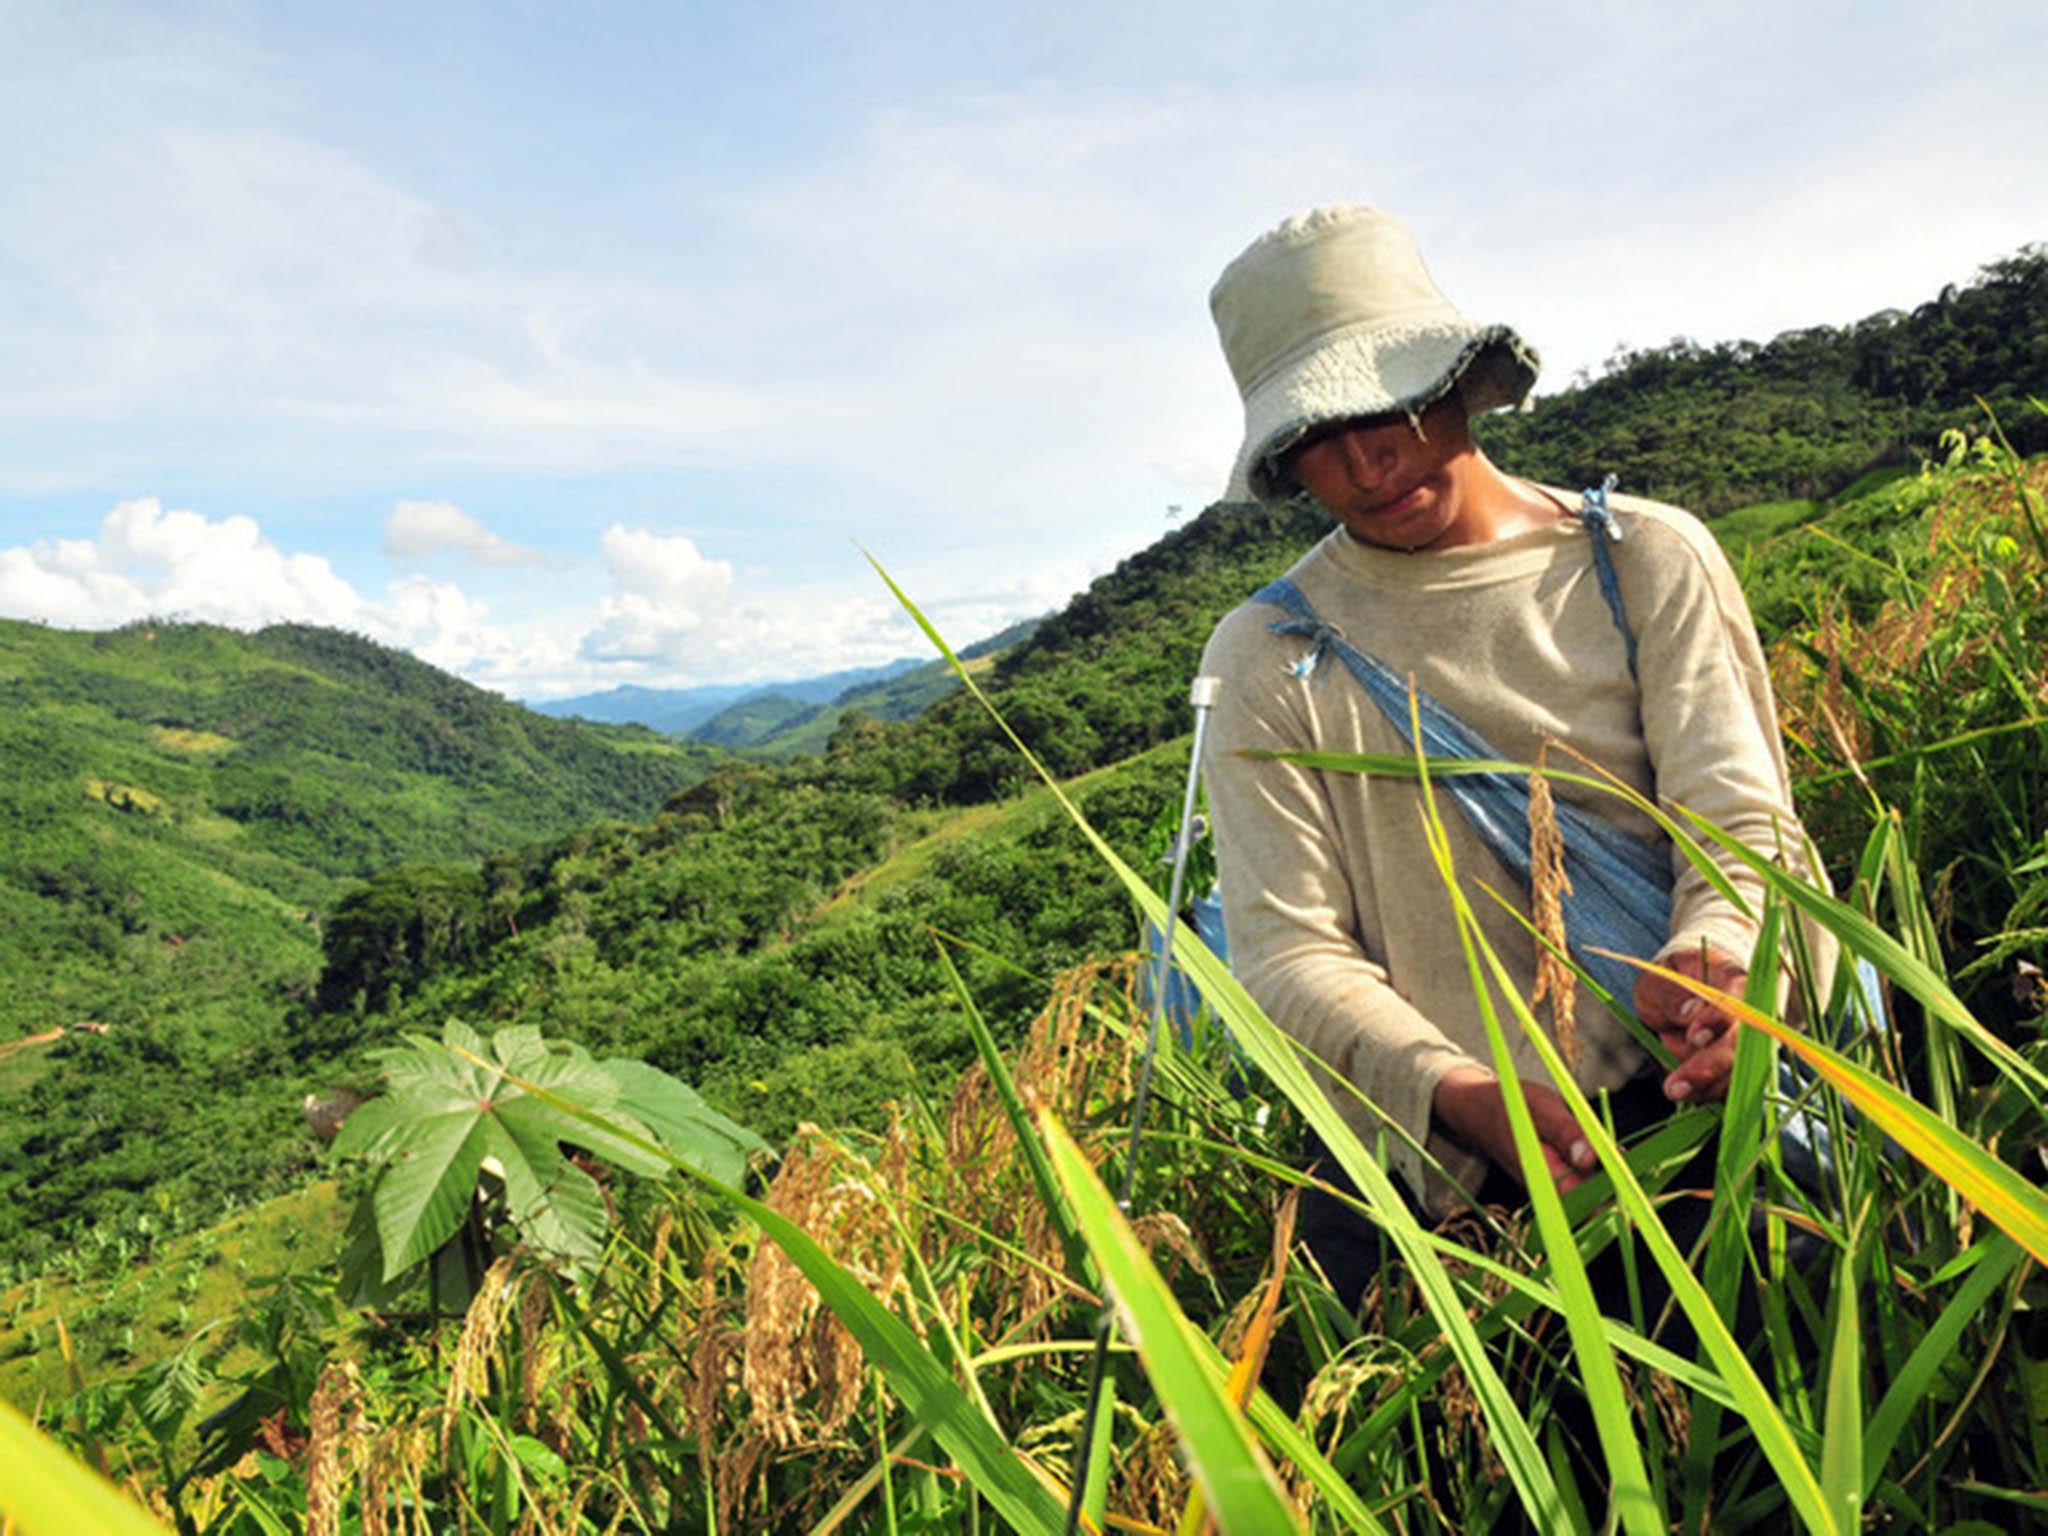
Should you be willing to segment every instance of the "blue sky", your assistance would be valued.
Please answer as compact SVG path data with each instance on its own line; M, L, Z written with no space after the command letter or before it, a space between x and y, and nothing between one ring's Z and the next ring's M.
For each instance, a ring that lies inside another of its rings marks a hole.
M854 547L873 549L959 642L1050 606L1221 493L1238 416L1205 309L1213 275L1254 234L1300 206L1359 199L1400 212L1467 313L1512 322L1544 353L1550 389L1624 345L1751 336L1913 304L2048 230L2038 85L2048 64L2048 9L2037 4L1887 5L1139 5L1106 7L886 5L108 5L0 1L0 615L92 628L163 613L245 625L302 618L369 632L512 696L826 672L920 650Z

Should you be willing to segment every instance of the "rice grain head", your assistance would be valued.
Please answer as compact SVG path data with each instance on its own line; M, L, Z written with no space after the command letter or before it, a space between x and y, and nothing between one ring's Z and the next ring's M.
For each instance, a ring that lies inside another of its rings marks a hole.
M1529 810L1532 874L1532 919L1542 936L1562 952L1567 940L1562 900L1573 888L1564 863L1564 843L1558 826L1552 790L1544 768L1547 743L1529 777ZM1531 1007L1548 1000L1556 1044L1567 1063L1576 1068L1581 1057L1575 1019L1576 978L1567 963L1548 948L1539 946Z

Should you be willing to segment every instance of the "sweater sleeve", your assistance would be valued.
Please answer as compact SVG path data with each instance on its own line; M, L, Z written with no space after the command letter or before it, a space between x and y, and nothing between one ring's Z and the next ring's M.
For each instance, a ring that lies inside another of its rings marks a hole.
M1696 812L1768 858L1802 867L1804 835L1792 806L1764 659L1745 601L1719 547L1704 530L1681 530L1663 522L1642 517L1628 531L1643 547L1636 553L1650 601L1630 609L1636 628L1644 737L1660 800ZM1757 921L1730 902L1673 846L1674 887L1670 937L1662 955L1697 948L1703 940L1746 964L1757 933ZM1763 886L1759 877L1724 852L1715 849L1716 862L1754 915L1762 910Z
M1240 609L1219 627L1204 657L1203 671L1223 679L1206 755L1205 774L1217 840L1221 887L1234 972L1276 1025L1421 1144L1429 1141L1434 1090L1444 1074L1455 1065L1477 1064L1390 984L1387 969L1370 955L1329 797L1333 777L1285 763L1246 759L1243 749L1298 751L1317 747L1305 688L1286 675L1279 647L1255 614ZM1367 1146L1377 1145L1385 1125L1356 1095L1324 1082L1334 1107ZM1388 1135L1389 1164L1419 1197L1439 1181L1425 1180L1423 1161L1407 1143ZM1484 1162L1439 1137L1428 1148L1455 1180L1475 1188Z

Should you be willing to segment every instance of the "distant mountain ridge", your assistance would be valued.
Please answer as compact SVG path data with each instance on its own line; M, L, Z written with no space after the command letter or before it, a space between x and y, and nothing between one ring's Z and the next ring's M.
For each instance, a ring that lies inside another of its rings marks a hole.
M529 707L553 717L636 724L691 740L777 758L823 750L842 717L853 709L874 720L910 720L958 685L943 661L905 658L881 665L839 671L815 677L756 684L711 684L671 690L623 684L605 692L539 702ZM963 660L975 661L1003 654L1030 639L1043 617L1020 621L960 651Z
M673 689L655 689L627 683L602 692L533 702L526 707L553 718L574 718L614 724L639 724L668 735L691 736L697 729L731 707L759 699L782 698L804 706L830 703L841 693L925 664L922 657L907 657L876 666L848 669L814 677L738 684L709 684Z

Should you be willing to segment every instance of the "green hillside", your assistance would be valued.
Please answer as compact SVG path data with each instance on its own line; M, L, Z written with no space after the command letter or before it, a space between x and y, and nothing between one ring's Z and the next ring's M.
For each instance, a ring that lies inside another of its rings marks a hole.
M288 1019L313 996L325 917L354 880L403 859L467 859L608 815L644 815L705 773L717 754L630 728L596 728L537 717L399 652L336 632L285 626L250 635L203 625L142 624L99 635L0 622L0 976L0 1257L32 1262L71 1225L150 1211L159 1226L201 1219L203 1203L270 1187L306 1159L295 1121Z
M1909 312L1887 310L1847 326L1790 331L1764 344L1746 341L1704 345L1686 339L1616 355L1602 376L1538 399L1530 411L1484 418L1476 433L1485 448L1518 472L1554 483L1585 486L1614 471L1627 489L1711 515L1757 502L1836 497L1875 465L1913 466L1936 452L1939 433L1957 425L1985 426L1980 398L2005 421L2022 453L2048 450L2048 421L2027 408L2029 397L2048 398L2048 246L2034 245L1986 265L1971 283L1950 286Z
M955 688L901 721L845 707L819 752L779 762L725 758L634 805L605 801L553 828L484 821L523 781L538 804L574 776L529 724L418 665L334 635L176 632L176 664L156 670L167 631L75 638L21 628L0 672L28 707L8 715L7 861L14 1032L56 1017L63 1036L0 1054L1 1154L14 1276L45 1276L0 1297L14 1325L0 1391L40 1394L70 1374L49 1358L59 1314L78 1322L91 1372L139 1367L235 1297L208 1253L278 1264L280 1224L332 1218L324 1189L207 1239L165 1244L163 1233L206 1223L211 1203L302 1183L325 1162L292 1110L300 1091L373 1078L372 1050L460 1019L488 1032L512 1025L669 1071L782 1147L792 1206L828 1243L897 1243L862 1209L900 1197L905 1249L841 1252L939 1335L960 1328L962 1360L1024 1363L989 1382L1006 1420L1058 1447L1073 1433L1076 1372L1034 1353L1038 1337L1077 1353L1094 1306L1060 1304L1048 1274L1075 1275L1022 1173L986 1174L1003 1133L942 946L999 1043L1031 1042L1043 1088L1097 1157L1129 1105L1114 1034L1046 1040L1128 1007L1122 972L1097 991L1050 992L1053 974L1131 943L1130 904L976 702ZM2048 637L2043 634L2048 474L1982 440L1946 442L1928 469L1866 468L1834 493L1778 478L1716 521L1767 642L1802 810L1838 880L1873 912L1905 941L1895 972L1938 966L1992 1035L2039 1060L2048 897ZM492 1481L500 1511L543 1507L572 1460L599 1486L618 1458L603 1426L644 1410L689 1426L645 1437L662 1492L760 1513L860 1494L862 1457L840 1419L728 1488L691 1481L735 1445L726 1406L767 1388L731 1363L769 1290L752 1229L673 1185L656 1199L621 1174L591 1216L626 1235L588 1277L526 1276L473 1310L505 1344L496 1387L455 1410L439 1294L414 1281L399 1310L358 1313L337 1346L335 1293L320 1279L272 1290L266 1306L296 1308L278 1422L309 1424L321 1358L346 1358L391 1436L417 1422L437 1490ZM1014 646L974 663L980 684L1128 862L1155 875L1185 769L1186 686L1215 620L1326 531L1313 509L1219 505L1119 566ZM1175 1298L1218 1338L1269 1262L1276 1167L1300 1156L1294 1112L1178 1060L1167 1079L1139 1208L1186 1223L1153 1229ZM1983 1200L1932 1183L1844 1115L1862 1199L1893 1188L1883 1228L1939 1241L1888 1249L1884 1353L1865 1356L1873 1379L1900 1380L1939 1327L2015 1318L2012 1297L1953 1306ZM1853 1044L1866 1067L1895 1071L2014 1167L2037 1168L2041 1121L1894 990L1894 1030ZM1299 1270L1267 1378L1310 1401L1318 1371L1349 1369L1347 1392L1404 1392L1409 1373L1354 1354L1342 1315ZM926 1530L961 1527L942 1451L901 1439L877 1477L918 1471ZM1365 1319L1411 1363L1442 1359L1438 1320L1412 1295ZM574 753L623 777L677 760L651 735L577 733ZM555 1419L510 1384L581 1350L600 1360ZM2024 1410L2025 1362L2004 1368L1961 1463L1981 1470L2003 1443L1982 1427ZM166 1353L125 1400L114 1382L79 1399L74 1423L138 1416L176 1357ZM446 1269L458 1303L509 1238L467 1228ZM1483 1529L1503 1487L1482 1450L1448 1496ZM1906 1456L1916 1488L1969 1397L1959 1379ZM1360 1477L1398 1504L1415 1476L1406 1452ZM246 795L256 744L282 761L269 800ZM1781 1327L1761 1334L1785 1380L1802 1371ZM485 1395L528 1444L474 1428ZM1380 1399L1371 1416L1391 1426L1437 1410ZM254 1477L288 1492L302 1474L276 1455ZM1120 1403L1152 1402L1136 1369L1121 1372ZM1768 1529L1781 1511L1769 1484L1748 1496ZM1452 1308L1473 1320L1503 1298L1471 1293ZM1999 1472L2014 1489L2039 1486L2030 1466ZM284 815L302 785L322 811ZM1668 1432L1652 1392L1642 1424ZM246 1467L223 1477L263 1498Z

